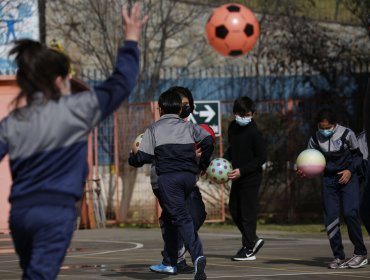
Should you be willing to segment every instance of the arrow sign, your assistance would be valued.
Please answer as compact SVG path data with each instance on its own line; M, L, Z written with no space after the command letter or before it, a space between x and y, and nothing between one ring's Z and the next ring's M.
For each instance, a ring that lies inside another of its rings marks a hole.
M206 118L204 122L207 123L209 123L216 114L216 112L208 105L204 105L205 111L199 111L199 116L202 118Z
M195 107L193 113L189 116L189 120L197 124L206 124L210 126L214 131L216 135L216 136L220 136L221 132L221 120L220 105L220 101L194 101Z

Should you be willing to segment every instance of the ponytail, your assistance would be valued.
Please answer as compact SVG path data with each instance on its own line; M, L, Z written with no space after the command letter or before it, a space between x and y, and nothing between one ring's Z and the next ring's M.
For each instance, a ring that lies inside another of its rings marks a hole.
M9 52L9 56L15 56L15 62L18 68L16 78L18 84L21 90L17 97L12 101L17 109L22 99L26 99L28 105L32 104L35 97L35 93L40 92L44 95L45 101L52 99L58 99L61 95L60 91L55 85L55 80L59 75L63 78L67 77L70 67L70 59L64 54L55 50L46 47L39 42L28 39L23 39L15 42L14 48Z

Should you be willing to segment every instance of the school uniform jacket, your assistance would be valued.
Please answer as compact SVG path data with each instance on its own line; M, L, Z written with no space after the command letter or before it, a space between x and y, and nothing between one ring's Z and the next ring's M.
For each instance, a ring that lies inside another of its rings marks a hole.
M212 137L209 133L199 126L187 121L185 121L175 114L167 114L162 116L159 120L152 124L145 132L136 155L130 153L129 164L136 167L140 167L146 163L150 163L155 162L156 172L159 175L170 172L178 172L185 171L197 174L201 170L205 170L208 166L210 162L210 158L214 150ZM202 154L198 165L195 152L195 143L198 143L202 150Z
M324 175L333 176L337 175L338 172L345 170L349 170L352 174L357 171L362 161L362 154L361 154L356 136L352 130L343 126L337 124L334 130L334 134L330 137L325 137L318 131L311 137L308 144L308 148L316 149L322 152L326 159L326 166L324 171Z
M83 183L87 175L87 145L88 135L91 129L107 116L113 112L130 93L135 85L139 69L139 50L136 42L126 41L124 46L119 49L115 69L111 76L92 91L82 92L74 95L64 96L56 100L45 101L41 93L37 94L35 102L31 105L12 112L0 122L0 161L7 153L10 158L10 165L13 182L9 199L13 207L25 207L43 204L54 204L72 206L81 198L83 190Z

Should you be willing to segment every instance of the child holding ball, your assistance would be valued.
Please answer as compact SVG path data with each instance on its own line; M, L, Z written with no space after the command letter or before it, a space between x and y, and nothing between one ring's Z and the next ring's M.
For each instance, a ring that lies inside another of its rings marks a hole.
M326 160L326 164L322 180L323 184L322 195L323 195L324 217L325 226L334 258L328 265L328 269L347 268L360 268L367 264L367 251L363 241L361 226L359 219L359 202L360 204L359 180L356 173L362 161L362 157L356 137L353 131L337 123L334 111L330 109L324 108L318 112L316 122L319 130L311 137L308 144L308 148L319 150L324 156ZM350 239L354 246L354 255L350 258L346 260L340 229L340 222L341 206L343 209L343 214L348 228L348 232ZM301 171L296 172L302 175Z
M163 211L161 217L166 229L172 229L180 233L182 239L191 256L195 271L194 280L204 280L207 278L205 272L206 260L203 254L203 247L197 232L194 227L194 223L186 205L186 201L189 195L193 192L196 185L197 175L200 171L205 171L209 164L214 149L212 136L199 126L184 120L180 117L183 110L182 99L176 88L171 88L161 94L158 101L160 113L160 119L151 125L145 132L141 142L137 154L130 153L129 164L135 167L140 167L146 163L152 163L154 160L157 176L158 194ZM178 257L178 239L176 235L166 241L167 252L170 259L171 274L175 274ZM198 162L196 158L195 143L199 143L202 153Z
M256 233L259 188L262 180L262 166L266 161L266 151L263 138L253 119L255 108L255 103L248 97L240 97L234 101L233 112L236 118L230 124L228 130L228 137L229 147L224 154L224 158L230 161L234 169L228 176L232 181L229 203L230 214L242 235L242 247L232 259L236 261L255 260L257 253L264 243L264 240L258 237Z

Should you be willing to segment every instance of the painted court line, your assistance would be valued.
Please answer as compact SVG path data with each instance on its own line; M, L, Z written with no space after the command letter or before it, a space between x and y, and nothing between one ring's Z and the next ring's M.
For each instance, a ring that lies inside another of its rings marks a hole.
M117 250L113 250L98 252L92 253L78 254L68 255L65 257L71 258L88 256L101 255L115 253L133 250L135 250L143 247L144 245L140 243L132 242L118 241L98 240L80 239L76 239L78 240L72 240L75 242L88 242L105 243L124 244L131 244L135 246L132 248L128 248Z
M0 272L13 273L13 274L16 273L20 273L18 271L8 270L6 270L0 269Z
M0 261L0 264L5 263L19 262L19 260L17 259L15 260L10 260L4 261Z
M130 244L134 245L134 247L117 250L101 251L93 253L67 255L66 258L75 258L87 256L102 255L127 251L134 250L141 248L144 246L143 244L134 242L114 241L102 240L100 240L80 239L76 240L73 240L73 242L88 242L105 243L124 244ZM0 261L0 264L5 263L9 263L16 262L20 261L17 259L15 260Z

